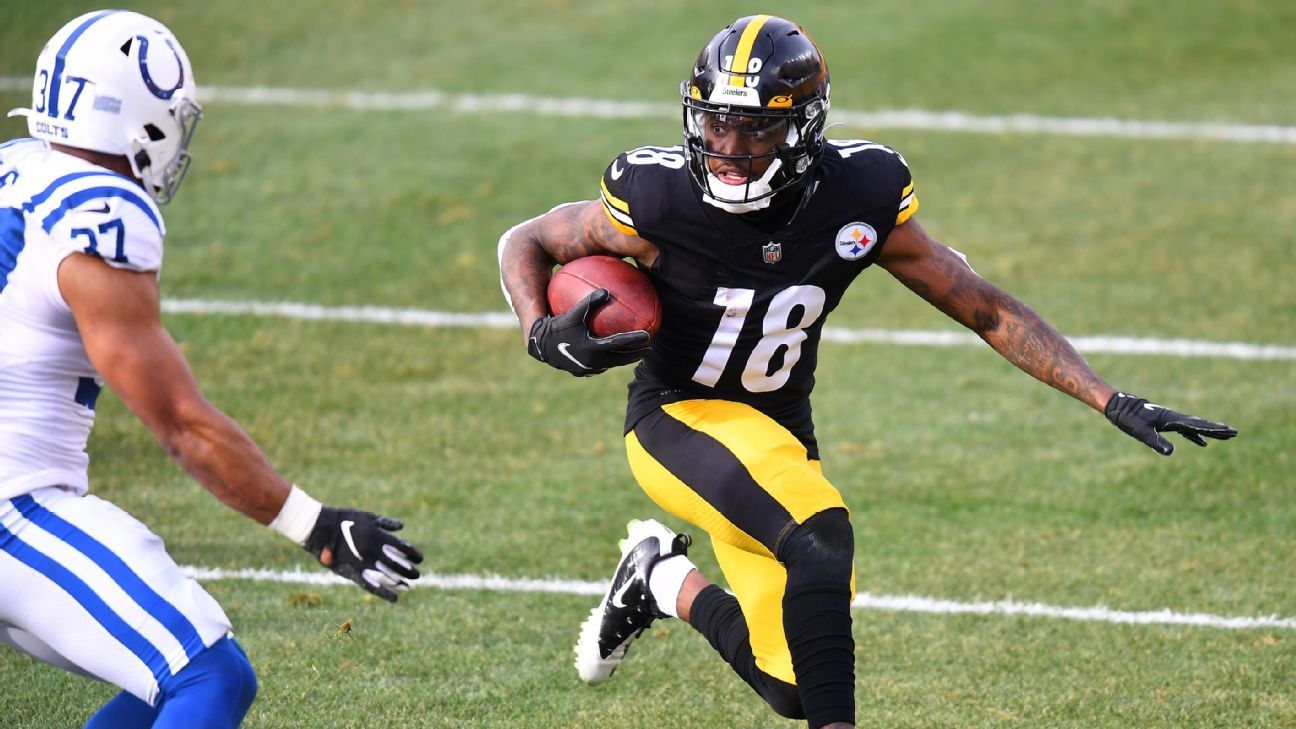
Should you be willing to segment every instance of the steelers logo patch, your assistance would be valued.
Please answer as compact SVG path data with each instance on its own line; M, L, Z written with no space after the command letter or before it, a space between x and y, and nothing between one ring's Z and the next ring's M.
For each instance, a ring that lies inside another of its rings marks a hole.
M836 250L838 255L845 260L852 261L858 260L867 255L877 242L877 234L874 228L866 223L860 222L852 222L841 228L836 237Z

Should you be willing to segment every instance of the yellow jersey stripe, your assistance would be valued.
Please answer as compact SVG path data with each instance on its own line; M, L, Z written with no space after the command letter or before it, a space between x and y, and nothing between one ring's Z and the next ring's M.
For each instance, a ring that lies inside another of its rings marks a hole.
M897 226L904 223L918 211L919 207L919 201L916 195L912 193L905 198L909 201L906 206L902 208L897 216L896 223Z
M761 28L772 17L768 15L757 15L748 24L741 36L730 69L745 74L748 69L752 48ZM744 86L746 81L744 76L736 75L730 75L729 85L734 86Z
M627 235L638 237L637 230L627 225L617 218L612 208L610 208L606 199L603 199L603 209L605 214L616 229Z
M624 213L629 214L629 208L628 203L616 197L610 193L606 185L606 180L600 178L600 185L603 198L614 207Z
M914 188L914 182L912 181L902 190L902 199L906 197L912 193Z

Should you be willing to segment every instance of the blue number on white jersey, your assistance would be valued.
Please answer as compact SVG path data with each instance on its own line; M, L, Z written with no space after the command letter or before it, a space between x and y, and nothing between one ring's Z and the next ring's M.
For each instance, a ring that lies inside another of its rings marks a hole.
M69 254L94 255L115 268L144 272L159 272L162 263L164 227L157 205L135 181L71 155L55 151L39 140L18 140L0 146L0 338L0 430L7 434L0 442L0 499L23 494L37 487L60 483L82 492L88 487L86 444L93 423L95 402L102 380L90 362L71 313L58 286L58 267Z

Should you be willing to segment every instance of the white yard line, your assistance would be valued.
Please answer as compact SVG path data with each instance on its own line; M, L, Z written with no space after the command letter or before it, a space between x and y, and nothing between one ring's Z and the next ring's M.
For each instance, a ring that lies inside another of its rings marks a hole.
M290 302L275 302L167 299L161 304L164 312L176 314L208 314L264 316L306 320L337 321L443 328L510 328L518 326L517 319L509 312L462 313L366 306L354 307L332 307ZM1242 360L1296 360L1296 347L1282 345L1108 336L1078 336L1069 339L1080 352L1092 354L1156 355L1186 358L1203 357ZM838 343L874 343L913 346L984 346L979 337L967 332L907 330L861 329L857 330L826 327L823 332L823 340Z
M625 101L571 97L550 97L521 94L467 94L431 90L412 92L386 92L268 87L201 86L199 99L205 103L221 103L252 106L277 106L350 109L372 111L416 111L443 110L462 113L519 113L543 116L585 117L609 119L634 118L678 118L680 105L666 101ZM924 130L984 134L1021 134L1255 143L1296 144L1296 126L1208 122L1185 122L1119 119L1107 117L1056 117L1028 114L979 115L958 111L935 111L900 109L865 111L842 109L831 112L831 121L852 128ZM25 91L31 88L31 78L0 76L0 91Z
M680 107L674 103L543 97L520 94L459 94L436 91L397 93L256 87L208 87L200 91L203 102L258 106L285 106L390 111L446 110L463 113L524 113L533 115L608 118L668 118L678 116ZM1052 117L1024 114L983 116L954 111L890 110L866 111L834 110L833 121L857 128L889 128L989 134L1034 134L1120 138L1177 139L1249 143L1296 144L1296 126ZM1274 616L1234 617L1166 610L1137 612L1098 607L1070 607L1008 601L962 602L915 596L876 595L859 594L852 605L857 609L928 613L1021 616L1111 623L1188 626L1233 629L1262 628L1296 629L1296 619ZM431 327L507 328L518 326L512 313L460 313L377 307L329 307L287 302L169 300L162 303L166 312L270 316L308 320L344 321ZM1190 357L1213 357L1244 360L1296 360L1296 347L1230 342L1100 336L1072 337L1071 342L1082 352ZM425 575L415 585L422 588L531 592L602 596L607 583L556 579L523 579L473 575ZM982 344L973 334L958 332L824 328L824 340L842 343L862 342L920 346L962 346ZM314 585L346 584L346 580L326 572L313 572L185 567L186 574L201 581L245 580ZM32 83L29 78L0 77L0 91L26 91Z
M332 307L290 302L274 302L169 299L162 301L162 309L165 313L247 315L306 320L388 324L437 328L506 328L520 326L514 314L504 312L462 313L366 306L348 306Z
M904 595L876 595L866 593L857 595L852 606L856 609L953 615L960 614L1018 616L1120 624L1167 625L1229 629L1296 629L1296 619L1273 616L1224 616L1201 613L1183 613L1165 609L1157 611L1135 611L1115 610L1104 606L1088 607L1071 607L1009 601L965 602ZM516 593L523 592L589 596L602 596L607 586L604 582L558 579L510 578L491 575L445 575L427 574L414 583L414 587L450 590L479 590ZM319 586L348 584L348 580L324 571L279 571L263 569L227 569L185 566L185 573L198 581L243 580Z

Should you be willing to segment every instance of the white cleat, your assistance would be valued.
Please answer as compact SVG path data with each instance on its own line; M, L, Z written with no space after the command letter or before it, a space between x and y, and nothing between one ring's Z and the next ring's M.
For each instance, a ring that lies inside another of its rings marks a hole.
M630 645L656 618L668 617L658 609L649 589L648 581L653 565L664 558L685 554L691 542L689 535L676 533L656 521L633 520L627 524L628 537L617 543L622 555L605 595L583 623L575 649L575 667L584 682L596 684L607 680L625 658Z

